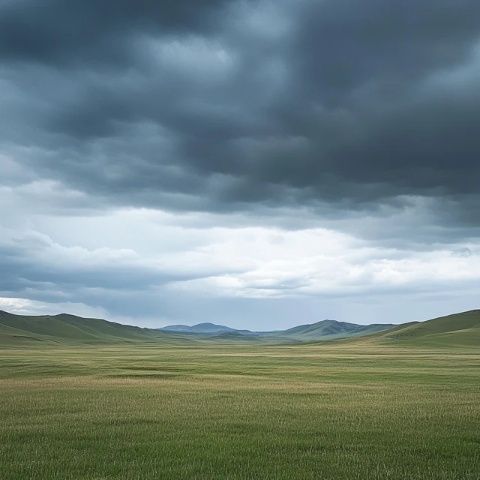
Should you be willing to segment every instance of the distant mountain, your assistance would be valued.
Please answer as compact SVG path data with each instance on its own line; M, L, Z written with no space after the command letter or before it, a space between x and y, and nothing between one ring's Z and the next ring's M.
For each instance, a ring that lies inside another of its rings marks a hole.
M275 338L284 341L311 341L325 339L339 338L362 335L366 335L391 328L393 326L388 324L360 325L332 320L324 320L317 323L297 326L284 331L259 332L244 330L238 330L226 326L209 323L201 323L193 326L181 325L172 325L159 329L162 331L182 333L210 335L215 335L215 338L243 339L247 336L251 338L256 337L266 339L271 339Z
M5 346L33 345L42 343L63 345L82 344L152 343L171 344L181 344L209 342L233 342L298 343L350 338L355 338L363 342L400 343L405 345L460 346L480 346L480 309L451 315L423 322L414 322L397 326L384 324L361 325L333 320L324 320L311 324L297 326L283 331L261 332L254 332L247 330L237 330L230 327L208 323L201 323L193 326L175 325L158 329L149 329L115 323L100 319L84 318L68 314L36 316L15 315L0 310L0 345Z
M393 324L380 324L362 325L332 320L327 319L311 324L297 326L283 331L273 332L269 333L301 341L310 341L350 337L354 336L367 335L392 328Z
M165 331L176 332L187 333L191 333L192 329L192 327L191 326L183 325L170 325L160 328L158 328L158 330Z
M253 333L247 330L239 330L222 325L219 325L206 322L208 323L200 323L192 326L182 325L171 325L158 329L162 331L175 332L187 333L208 334L214 334L230 332L233 333L248 334Z

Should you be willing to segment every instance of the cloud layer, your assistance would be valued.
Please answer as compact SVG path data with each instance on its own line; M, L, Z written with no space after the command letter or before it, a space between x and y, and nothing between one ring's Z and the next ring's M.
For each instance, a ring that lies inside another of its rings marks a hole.
M359 321L390 321L385 312L400 298L411 298L411 305L393 316L398 320L440 313L436 298L450 298L452 307L473 308L479 280L479 215L480 141L476 131L480 118L480 5L473 0L416 2L267 0L176 2L86 1L70 6L59 0L0 2L0 146L2 221L0 296L5 304L16 299L17 305L72 305L135 322L195 321L198 310L209 319L270 326L362 311ZM368 307L358 310L358 301L367 302Z

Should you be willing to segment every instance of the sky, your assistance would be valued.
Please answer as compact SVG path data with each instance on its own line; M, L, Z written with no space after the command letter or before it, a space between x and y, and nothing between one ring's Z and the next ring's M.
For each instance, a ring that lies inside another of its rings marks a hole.
M178 0L174 2L146 0L81 0L0 0L0 309L23 314L70 313L153 327L181 323L215 322L239 328L278 329L328 318L359 323L401 323L480 307L480 2L473 0Z

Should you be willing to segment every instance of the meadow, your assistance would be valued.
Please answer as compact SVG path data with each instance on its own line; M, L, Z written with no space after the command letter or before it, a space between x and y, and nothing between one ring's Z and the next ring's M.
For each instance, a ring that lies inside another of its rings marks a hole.
M5 480L30 479L283 479L480 480L480 351L476 346L450 347L384 344L374 339L285 346L226 344L185 345L137 344L126 345L7 347L0 349L0 479Z

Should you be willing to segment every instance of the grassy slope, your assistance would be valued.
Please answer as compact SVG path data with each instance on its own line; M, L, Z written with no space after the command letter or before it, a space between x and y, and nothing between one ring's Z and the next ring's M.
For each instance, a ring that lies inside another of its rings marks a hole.
M372 480L478 480L480 468L480 352L473 347L443 348L374 344L359 340L355 342L289 346L248 345L175 347L147 344L0 349L0 479L5 480L27 479L38 480L108 479L113 480L185 479Z
M410 344L427 345L441 345L445 346L464 345L478 346L480 349L480 310L475 310L441 317L423 322L417 322L399 326L386 332L381 333L375 337L390 341L401 342Z
M438 318L424 322L415 322L389 328L385 325L373 325L363 326L326 320L310 325L304 325L282 332L272 332L261 336L244 335L240 332L226 332L213 335L200 335L189 333L175 333L124 325L97 319L87 319L65 314L53 316L19 316L0 311L0 345L32 345L44 342L52 344L110 344L130 342L155 342L179 344L201 342L228 343L265 343L310 342L362 336L368 341L399 342L422 345L465 345L480 346L480 311L476 310Z
M282 332L272 332L261 335L247 334L243 331L228 330L211 334L203 332L197 334L195 328L188 332L172 332L165 330L144 329L137 327L123 325L98 319L85 318L64 314L52 316L23 316L0 312L0 345L23 344L36 343L40 341L54 343L106 343L154 341L170 342L196 341L245 343L250 342L279 343L308 341L364 335L389 327L384 325L363 326L326 320L312 325L304 325ZM200 324L204 326L211 324Z
M391 328L391 325L376 324L370 325L359 325L350 323L328 320L324 320L313 324L294 327L283 332L279 332L280 336L301 341L325 340L350 337L366 335Z
M85 318L64 314L52 316L27 316L15 315L0 311L0 345L14 345L35 344L41 342L53 344L63 343L70 344L89 344L135 342L153 342L162 341L168 343L179 339L177 335L163 333L158 331L120 324L98 319ZM181 341L185 341L182 337Z

